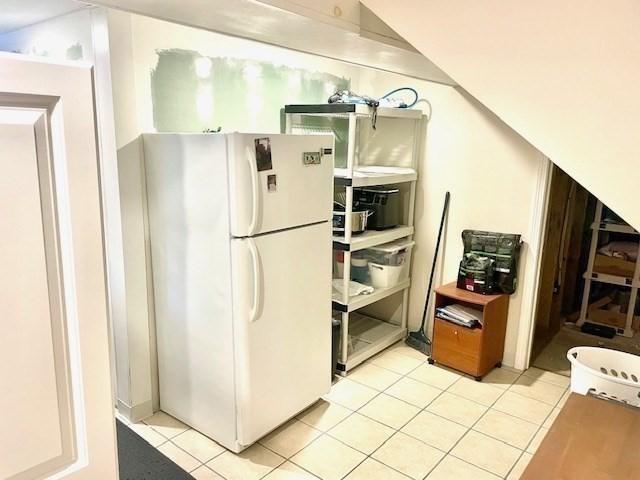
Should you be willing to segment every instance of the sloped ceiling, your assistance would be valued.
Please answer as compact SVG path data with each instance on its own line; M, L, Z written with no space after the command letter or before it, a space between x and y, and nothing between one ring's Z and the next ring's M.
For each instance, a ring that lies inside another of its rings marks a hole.
M254 0L92 0L95 4L208 30L267 43L343 61L452 85L452 80L424 56L406 46L395 44L391 35L378 42L369 35L360 35L355 26L342 27L332 23L320 21L295 11L275 6L286 2L272 0L266 3Z
M84 5L73 0L0 0L0 34L6 33L21 28L61 15L83 8Z
M361 0L381 19L516 131L636 228L640 229L640 210L636 193L640 188L640 3L636 0L568 0L560 2L552 0L520 1L486 0Z

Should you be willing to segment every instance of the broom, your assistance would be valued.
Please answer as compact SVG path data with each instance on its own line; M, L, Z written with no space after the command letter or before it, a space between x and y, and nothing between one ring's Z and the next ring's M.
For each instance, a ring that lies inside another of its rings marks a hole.
M433 260L426 297L422 321L419 329L414 332L410 332L406 340L407 345L427 355L430 355L431 346L431 342L425 334L426 319L428 310L429 300L432 288L432 285L437 262L443 228L449 205L450 193L446 191L444 205L441 218Z

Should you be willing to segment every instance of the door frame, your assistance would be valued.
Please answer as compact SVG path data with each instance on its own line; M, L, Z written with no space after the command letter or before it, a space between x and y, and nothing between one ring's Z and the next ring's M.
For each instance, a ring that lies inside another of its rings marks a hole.
M540 160L537 173L537 179L532 200L532 211L530 219L530 237L527 247L527 254L532 255L535 267L524 273L521 286L523 297L520 312L520 321L518 331L514 367L518 370L526 370L529 366L535 328L535 317L538 301L538 295L542 264L542 252L546 230L546 219L550 194L551 178L553 164L549 158L540 153Z

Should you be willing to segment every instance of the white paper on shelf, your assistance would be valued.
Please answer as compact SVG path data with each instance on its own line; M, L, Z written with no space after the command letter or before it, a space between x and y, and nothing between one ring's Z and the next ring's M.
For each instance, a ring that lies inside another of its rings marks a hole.
M477 323L482 324L483 323L482 312L478 310L458 304L451 304L437 309L438 315L447 320L450 320L464 325L471 326Z
M366 285L353 281L349 281L349 297L361 295L365 295L370 294L374 292L374 288L370 286ZM342 295L344 291L342 279L333 279L332 282L333 289L339 294Z

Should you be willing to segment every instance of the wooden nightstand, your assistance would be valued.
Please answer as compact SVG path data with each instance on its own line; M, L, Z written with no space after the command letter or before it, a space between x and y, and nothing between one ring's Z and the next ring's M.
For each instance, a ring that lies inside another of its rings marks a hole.
M500 367L503 355L507 320L509 296L505 294L493 295L483 295L456 288L456 282L436 288L435 304L436 308L455 303L474 308L483 312L483 327L471 329L435 317L434 322L432 354L428 361L432 364L436 362L471 375L478 381L495 367Z

